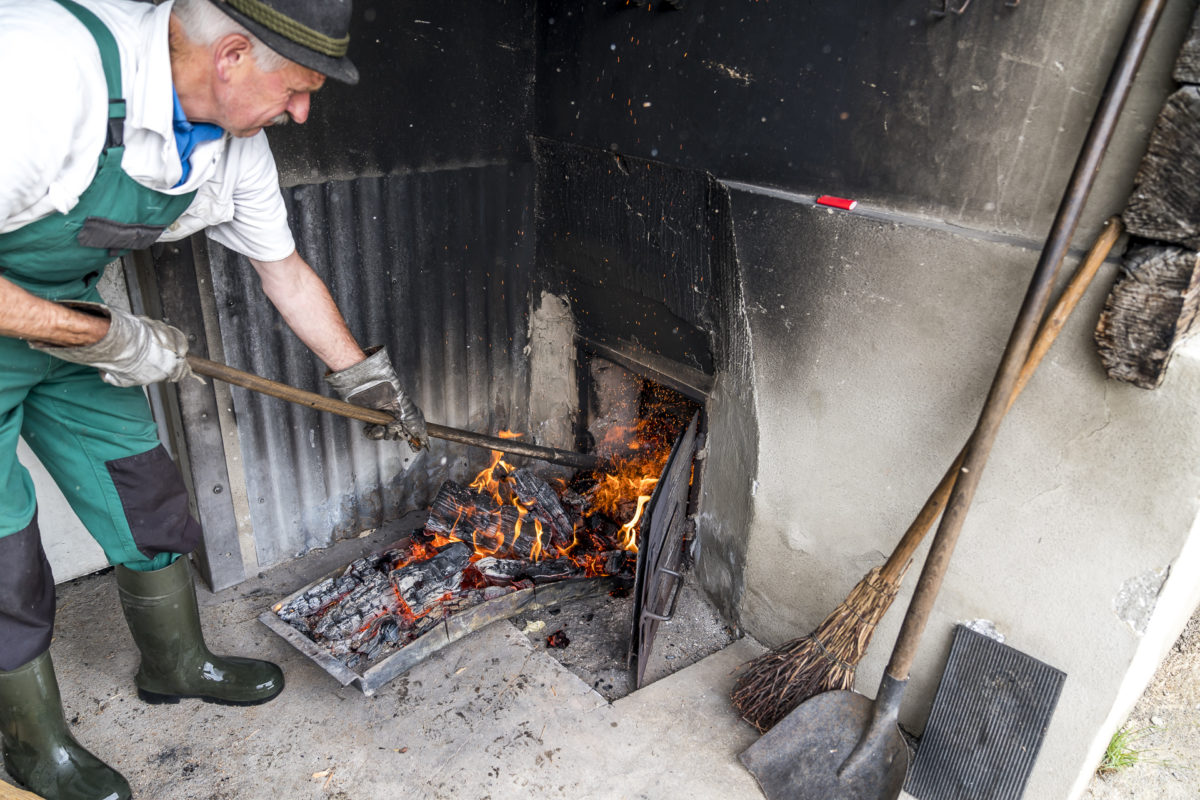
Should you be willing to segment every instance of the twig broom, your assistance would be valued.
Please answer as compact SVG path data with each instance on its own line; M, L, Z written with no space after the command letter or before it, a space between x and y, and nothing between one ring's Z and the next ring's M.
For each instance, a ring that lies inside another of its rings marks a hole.
M865 653L878 624L895 597L914 552L941 513L952 490L966 450L964 446L884 565L870 570L843 601L811 634L795 639L746 663L731 692L732 703L744 719L765 733L804 700L826 691L851 689L856 668ZM1037 368L1124 229L1118 217L1109 220L1039 330L1005 408L1006 414Z

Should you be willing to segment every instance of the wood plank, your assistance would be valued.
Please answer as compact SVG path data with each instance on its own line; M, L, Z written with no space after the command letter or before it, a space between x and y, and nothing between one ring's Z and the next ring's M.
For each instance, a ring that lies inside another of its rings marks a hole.
M1168 98L1156 123L1136 178L1134 189L1123 215L1124 222L1131 235L1183 245L1194 250L1200 250L1200 87L1186 86L1177 91Z
M1172 355L1179 344L1196 328L1197 309L1200 304L1200 254L1186 249L1156 245L1145 245L1132 250L1125 256L1124 267L1125 273L1116 283L1107 299L1094 334L1102 363L1110 377L1148 389L1161 385Z
M1200 84L1200 9L1198 9L1194 17L1187 37L1181 49L1174 71L1173 77L1180 84Z

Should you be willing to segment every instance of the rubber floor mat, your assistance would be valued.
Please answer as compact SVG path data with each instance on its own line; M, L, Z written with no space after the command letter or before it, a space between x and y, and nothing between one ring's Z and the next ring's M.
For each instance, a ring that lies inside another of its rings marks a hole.
M955 630L950 656L904 789L919 800L1019 800L1023 794L1067 674L1009 646L960 625Z

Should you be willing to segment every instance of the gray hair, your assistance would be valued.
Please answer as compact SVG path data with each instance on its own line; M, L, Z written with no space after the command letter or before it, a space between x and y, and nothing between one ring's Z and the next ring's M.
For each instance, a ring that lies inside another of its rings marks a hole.
M272 72L282 68L290 63L288 59L271 49L231 17L221 11L209 0L175 0L171 13L176 16L186 37L194 43L206 46L229 34L236 33L246 36L251 41L253 57L258 68L265 72Z

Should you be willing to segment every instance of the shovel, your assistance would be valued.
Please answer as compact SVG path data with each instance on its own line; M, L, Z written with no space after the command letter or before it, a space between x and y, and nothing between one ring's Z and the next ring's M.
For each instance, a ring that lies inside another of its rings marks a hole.
M187 355L187 363L194 373L216 379L286 401L368 423L386 425L394 421L392 414L352 404L275 381L194 355ZM579 469L592 470L600 468L604 462L597 456L525 443L512 439L499 438L427 422L427 432L430 437L536 459Z
M977 425L966 447L962 465L874 701L851 691L826 692L801 704L740 756L770 800L892 800L900 795L907 771L909 749L898 727L898 713L917 648L1004 413L1048 301L1056 277L1133 80L1166 0L1142 0L1131 22L1044 247Z

